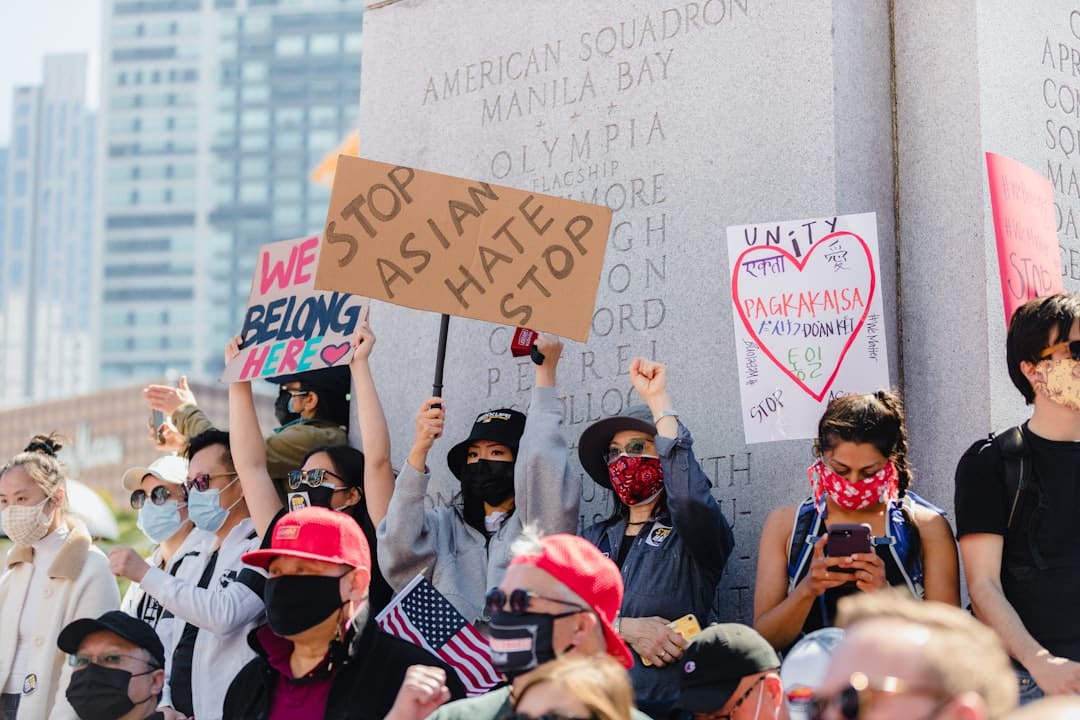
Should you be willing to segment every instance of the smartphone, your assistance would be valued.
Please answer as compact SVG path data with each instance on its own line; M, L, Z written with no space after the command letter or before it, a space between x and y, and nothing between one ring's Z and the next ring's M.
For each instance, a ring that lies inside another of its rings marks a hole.
M838 523L828 527L828 537L825 548L825 555L832 557L846 557L856 553L872 553L871 528L868 524ZM853 573L855 569L830 566L830 570L838 572Z
M701 629L698 621L695 615L691 613L670 622L668 626L681 636L688 641L692 640L695 636L701 633ZM643 665L648 666L653 665L648 659L643 656L641 658Z
M153 410L149 414L148 422L150 429L156 431L165 420L163 411Z

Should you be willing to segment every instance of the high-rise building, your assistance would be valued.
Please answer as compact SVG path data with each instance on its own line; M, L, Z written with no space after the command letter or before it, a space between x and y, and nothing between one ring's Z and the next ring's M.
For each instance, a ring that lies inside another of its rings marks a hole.
M6 156L3 198L3 230L0 234L0 345L3 349L3 361L0 365L0 406L13 406L90 391L96 370L91 328L94 222L94 120L86 105L86 57L83 53L46 56L42 84L14 89L11 140Z
M308 171L356 127L359 103L362 0L107 0L103 49L102 218L104 246L101 256L101 374L105 385L181 372L206 379L220 372L225 341L240 330L258 245L320 231L325 219L330 190L308 182Z

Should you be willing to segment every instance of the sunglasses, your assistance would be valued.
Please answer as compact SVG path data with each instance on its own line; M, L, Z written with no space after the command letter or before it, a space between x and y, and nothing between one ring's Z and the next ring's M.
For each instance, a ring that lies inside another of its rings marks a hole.
M335 478L343 483L345 482L344 478L329 470L319 468L310 470L294 470L287 473L287 480L290 490L297 490L303 485L313 488L322 487L328 487L336 491L349 489L347 485L343 486L335 486L324 483L325 476L329 476Z
M189 479L186 483L186 487L189 491L193 488L201 492L205 492L210 489L210 483L213 478L222 477L236 476L237 472L231 472L211 474L205 473L199 474Z
M150 502L155 505L160 506L172 498L173 493L166 486L160 485L153 488L149 495ZM130 495L130 505L132 509L139 510L145 505L147 498L147 493L141 489L137 489ZM178 489L182 500L187 501L187 490L182 484Z
M287 394L292 397L297 397L306 395L311 393L305 390L282 387L279 394Z
M1042 359L1046 359L1059 350L1063 348L1068 348L1070 355L1073 360L1080 361L1080 340L1074 340L1057 343L1043 350L1039 357Z
M646 456L651 457L656 457L654 453L645 452L651 447L655 453L655 446L653 441L647 438L634 438L625 445L621 447L612 444L606 451L604 455L604 459L607 464L615 462L620 456L625 455L632 457Z
M943 696L941 692L929 689L908 687L904 681L896 677L886 676L878 683L872 684L866 675L858 671L851 675L848 685L837 692L830 695L812 697L808 704L808 717L812 720L823 720L829 708L836 707L839 712L839 716L845 720L857 720L870 709L874 693L893 695L915 695L938 699L941 703L937 710L952 699Z
M591 609L575 603L540 595L528 590L519 588L512 591L509 596L500 588L492 588L485 597L485 606L488 618L501 611L509 604L510 612L516 615L528 613L530 602L534 599L544 600L575 608L574 611L554 616L558 617L564 617L582 612L591 612Z
M730 720L738 709L751 695L754 689L765 679L765 675L761 675L738 697L726 713L720 714L693 713L695 720Z

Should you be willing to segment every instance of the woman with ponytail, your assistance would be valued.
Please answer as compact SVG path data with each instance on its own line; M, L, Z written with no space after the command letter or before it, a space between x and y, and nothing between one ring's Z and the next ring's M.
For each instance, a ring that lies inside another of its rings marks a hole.
M896 394L882 389L874 393L845 395L831 401L821 419L814 445L814 460L807 471L812 496L800 504L776 509L766 519L760 541L754 602L755 628L779 650L786 650L804 634L832 625L838 598L857 592L869 592L893 585L906 587L916 597L959 605L959 574L956 541L943 512L909 490L912 478L907 456L907 437L902 402ZM830 557L824 554L829 526L840 524L869 524L872 552Z
M95 617L119 607L120 597L105 556L93 545L84 525L66 514L67 473L57 456L61 446L55 436L38 436L8 463L0 467L0 526L14 545L8 553L0 573L0 720L39 718L75 718L78 714L65 696L72 670L56 647L59 631L76 618Z

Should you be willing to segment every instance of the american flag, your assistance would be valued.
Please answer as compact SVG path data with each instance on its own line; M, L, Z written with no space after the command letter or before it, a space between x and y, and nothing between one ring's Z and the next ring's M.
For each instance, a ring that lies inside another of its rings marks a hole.
M425 649L434 654L453 667L459 676L469 696L484 694L503 681L491 664L490 648L487 641L423 575L419 574L398 593L391 602L375 619L384 631Z

